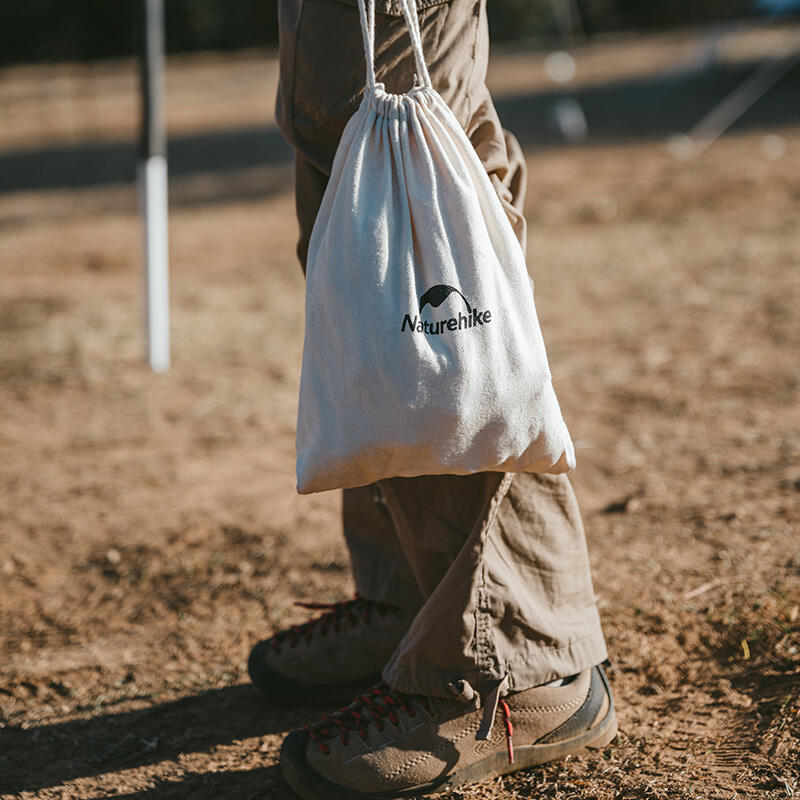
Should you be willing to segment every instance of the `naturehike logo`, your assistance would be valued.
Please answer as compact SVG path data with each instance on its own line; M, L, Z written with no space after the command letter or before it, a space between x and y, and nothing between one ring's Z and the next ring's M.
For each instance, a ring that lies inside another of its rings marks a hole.
M420 297L419 306L420 314L413 317L409 314L404 315L401 330L432 335L438 335L448 331L456 331L490 323L492 319L490 310L479 311L471 306L469 302L457 288L448 285L440 284L430 288ZM434 308L438 308L451 294L457 294L466 306L467 315L458 312L457 316L435 322L420 319L424 308L429 305Z
M425 292L420 299L420 314L425 306L429 304L434 307L439 307L450 294L455 293L461 297L465 304L469 313L471 314L471 306L462 293L454 287L447 285L436 285Z

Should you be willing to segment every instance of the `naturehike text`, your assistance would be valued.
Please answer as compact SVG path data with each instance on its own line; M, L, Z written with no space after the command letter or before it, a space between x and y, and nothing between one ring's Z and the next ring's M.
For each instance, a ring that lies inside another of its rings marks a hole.
M470 314L464 315L460 313L455 317L435 322L423 321L416 315L412 318L410 314L405 314L400 332L405 331L434 335L438 335L448 331L460 330L490 323L492 319L491 310L479 311L473 307Z

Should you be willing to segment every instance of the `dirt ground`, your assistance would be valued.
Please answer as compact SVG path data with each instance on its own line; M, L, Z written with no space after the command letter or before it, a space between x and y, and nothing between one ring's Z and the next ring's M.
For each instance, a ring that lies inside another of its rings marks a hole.
M157 377L142 364L138 223L133 185L115 180L94 182L70 164L127 158L136 111L131 64L13 69L0 74L4 119L0 140L0 598L0 797L5 798L291 798L275 759L283 735L320 714L309 707L277 708L260 701L247 684L245 661L250 646L277 627L305 618L295 600L331 601L351 596L352 587L335 492L300 498L294 492L294 430L302 336L303 282L293 254L295 231L289 157L270 125L275 61L254 54L174 60L169 67L170 129L177 142L171 225L173 368ZM584 512L622 732L608 749L446 795L449 799L780 798L800 796L800 361L800 117L797 68L726 136L695 160L679 161L665 144L746 75L760 38L728 51L713 70L666 83L661 71L692 58L698 40L676 35L598 43L579 51L577 80L567 89L585 105L591 136L582 145L561 145L541 112L563 89L546 83L542 55L519 49L497 55L491 75L499 107L529 151L529 262L559 398L576 443L579 466L573 478ZM267 158L232 160L232 142L276 142ZM205 172L192 167L192 146L210 161Z

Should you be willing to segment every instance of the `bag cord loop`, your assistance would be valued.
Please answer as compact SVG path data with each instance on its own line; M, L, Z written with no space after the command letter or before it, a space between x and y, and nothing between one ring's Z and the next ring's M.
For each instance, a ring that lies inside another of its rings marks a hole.
M358 0L358 5L362 31L366 65L366 84L369 92L373 92L376 86L375 73L375 0ZM430 76L424 58L421 33L415 0L399 0L409 33L417 71L417 79L423 87L432 88Z

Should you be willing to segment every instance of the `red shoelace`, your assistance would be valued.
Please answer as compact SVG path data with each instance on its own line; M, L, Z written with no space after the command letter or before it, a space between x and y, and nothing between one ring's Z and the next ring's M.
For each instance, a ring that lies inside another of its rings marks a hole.
M392 689L385 682L381 681L345 707L326 715L317 723L305 726L310 737L324 754L331 752L325 742L339 736L343 744L347 746L350 734L357 734L363 739L367 739L367 729L374 723L379 730L383 730L385 717L393 724L399 722L396 711L403 710L413 718L416 714L415 704L428 710L429 702L424 696L403 694Z
M502 709L505 728L507 748L508 760L510 764L514 763L513 732L514 728L511 719L511 714L509 704L504 700L500 700L500 704Z
M357 626L359 618L368 623L374 613L384 614L392 608L379 602L369 601L357 596L353 599L331 604L298 602L294 604L312 610L323 610L327 612L307 622L293 626L274 635L271 640L273 651L278 652L283 645L287 644L291 647L296 645L302 638L309 642L315 633L325 634L330 630L339 631L342 624L349 624L351 628Z

